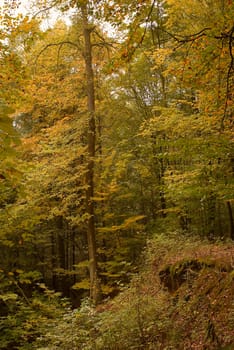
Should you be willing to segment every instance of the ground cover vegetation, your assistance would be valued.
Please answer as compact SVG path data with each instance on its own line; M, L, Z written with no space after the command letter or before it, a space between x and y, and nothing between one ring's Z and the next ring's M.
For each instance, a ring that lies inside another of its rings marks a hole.
M234 5L232 0L183 0L43 1L31 2L28 14L20 14L20 1L5 1L0 3L0 151L0 350L110 349L233 349L234 336L233 263L234 259L233 182L233 99L234 83L233 32ZM59 19L52 25L46 25L50 13L59 14Z

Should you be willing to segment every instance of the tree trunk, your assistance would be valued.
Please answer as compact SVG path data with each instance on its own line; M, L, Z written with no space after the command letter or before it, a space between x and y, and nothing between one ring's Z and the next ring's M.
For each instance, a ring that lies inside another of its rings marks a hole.
M87 100L88 120L87 140L88 156L88 160L86 178L86 183L87 187L86 192L86 210L88 214L87 231L87 235L89 258L90 287L90 297L95 304L98 302L100 295L100 289L97 268L96 239L95 229L94 204L93 200L94 188L94 164L95 150L96 136L95 113L95 100L94 77L92 62L92 54L91 35L92 29L88 21L87 7L84 4L81 8L83 25L83 32L85 48L84 49L84 55L86 75Z
M234 223L232 209L231 202L229 201L227 201L227 205L229 217L230 229L230 237L233 241L234 239Z

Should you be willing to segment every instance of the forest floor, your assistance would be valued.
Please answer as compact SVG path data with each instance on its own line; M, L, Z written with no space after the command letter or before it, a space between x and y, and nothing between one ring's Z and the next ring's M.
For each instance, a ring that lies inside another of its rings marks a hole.
M212 243L189 239L189 240L173 238L164 239L160 237L150 241L144 261L144 267L141 272L134 277L130 287L121 292L115 299L99 306L96 311L99 315L101 326L98 333L102 340L103 349L181 349L194 349L198 350L213 349L217 350L222 349L234 350L234 246L232 242L226 243Z

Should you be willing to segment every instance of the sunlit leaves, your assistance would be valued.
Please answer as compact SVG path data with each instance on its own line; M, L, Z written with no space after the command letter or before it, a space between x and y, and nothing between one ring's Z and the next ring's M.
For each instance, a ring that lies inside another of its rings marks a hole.
M19 145L19 138L13 127L13 121L9 118L9 114L13 111L5 105L3 101L0 101L0 164L1 168L0 173L0 193L1 191L0 207L5 207L8 202L13 202L16 194L16 188L21 172L17 169L17 165L15 164L16 156L16 146Z
M229 127L230 120L232 112L232 106L228 106L228 101L232 99L232 95L233 85L231 76L233 75L232 51L233 31L233 8L228 1L221 1L219 0L211 2L207 0L204 1L192 0L185 3L181 1L167 0L168 12L167 29L174 41L174 45L175 53L172 55L173 61L169 66L169 71L179 79L175 81L182 86L192 88L199 93L197 102L199 110L206 114L219 118L219 124L220 128ZM177 85L173 85L174 90Z

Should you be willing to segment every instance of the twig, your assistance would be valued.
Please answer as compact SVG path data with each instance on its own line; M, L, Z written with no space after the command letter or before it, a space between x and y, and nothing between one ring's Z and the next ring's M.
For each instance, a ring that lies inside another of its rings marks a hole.
M37 62L39 58L43 53L44 52L49 48L55 46L59 46L59 53L63 45L67 44L68 45L74 46L75 47L79 50L80 49L79 45L76 44L76 43L69 41L61 41L63 42L56 43L52 43L48 44L44 47L42 49L38 54L36 57L35 62L35 66L37 66ZM58 57L57 59L57 65L58 63Z
M58 4L59 4L59 1L55 1L52 5L42 9L35 13L32 17L33 19L43 12L45 12L53 8Z

